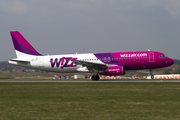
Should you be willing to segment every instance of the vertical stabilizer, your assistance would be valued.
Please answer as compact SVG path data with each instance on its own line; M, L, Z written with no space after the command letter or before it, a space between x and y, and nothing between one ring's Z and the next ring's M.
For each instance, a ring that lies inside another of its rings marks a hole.
M10 32L14 46L17 57L17 58L21 58L31 56L43 56L37 52L25 38L17 31L10 31Z

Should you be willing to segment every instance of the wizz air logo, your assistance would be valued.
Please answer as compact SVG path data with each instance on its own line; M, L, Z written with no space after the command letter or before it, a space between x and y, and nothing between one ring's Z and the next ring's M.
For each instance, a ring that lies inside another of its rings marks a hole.
M62 58L57 58L53 59L55 58L50 58L51 67L54 68L55 67L59 68L59 66L62 70L64 67L76 67L76 65L72 64L75 62L68 60L71 59L78 59L76 58L68 57L64 57Z

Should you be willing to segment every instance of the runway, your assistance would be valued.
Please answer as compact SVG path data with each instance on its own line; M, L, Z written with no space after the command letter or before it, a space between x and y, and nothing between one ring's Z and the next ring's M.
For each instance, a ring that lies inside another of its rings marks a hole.
M150 80L152 79L148 80L146 79L136 80L138 79L134 80L135 79L131 80L121 80L123 79L115 80L110 79L95 81L93 81L89 79L84 79L86 80L0 80L0 82L67 82L65 83L71 82L72 84L72 82L76 83L80 82L84 83L82 82L86 83L87 82L95 82L93 83L102 82L180 82L180 80L175 79L165 80Z

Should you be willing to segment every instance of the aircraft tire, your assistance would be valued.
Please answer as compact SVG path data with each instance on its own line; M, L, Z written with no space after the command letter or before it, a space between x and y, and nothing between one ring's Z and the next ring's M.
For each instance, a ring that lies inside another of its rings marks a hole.
M100 79L99 75L96 75L96 80L99 80Z
M154 79L154 75L151 75L151 79Z
M98 81L99 79L99 75L94 75L90 78L94 81Z
M91 80L94 80L95 79L95 75L94 74L91 78Z

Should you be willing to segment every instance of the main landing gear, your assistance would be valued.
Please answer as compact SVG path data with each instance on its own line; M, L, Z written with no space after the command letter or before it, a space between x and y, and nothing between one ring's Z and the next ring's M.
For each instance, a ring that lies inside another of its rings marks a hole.
M98 81L100 78L98 74L96 75L94 75L90 78L94 81Z

